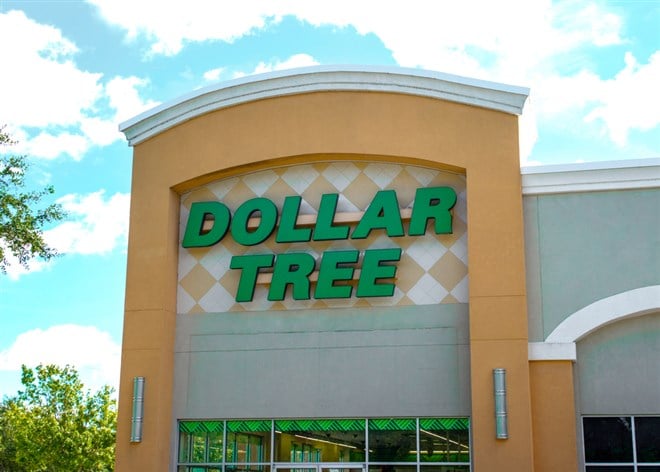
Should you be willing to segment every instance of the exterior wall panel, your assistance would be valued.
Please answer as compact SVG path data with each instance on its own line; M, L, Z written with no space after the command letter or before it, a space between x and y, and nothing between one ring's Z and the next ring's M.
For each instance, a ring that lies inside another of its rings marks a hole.
M658 415L660 411L660 366L657 355L660 351L660 312L611 324L598 330L577 343L577 359L576 368L579 385L578 407L582 415Z

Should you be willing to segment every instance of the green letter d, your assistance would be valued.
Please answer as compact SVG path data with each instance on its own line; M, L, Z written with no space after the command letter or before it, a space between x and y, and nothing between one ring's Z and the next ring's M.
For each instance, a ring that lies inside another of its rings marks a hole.
M190 211L186 228L182 243L183 248L200 247L206 247L214 245L222 239L228 230L231 216L228 208L222 203L215 201L210 201L206 202L196 202L191 205ZM211 229L205 233L203 230L203 225L208 216L213 216L213 223Z

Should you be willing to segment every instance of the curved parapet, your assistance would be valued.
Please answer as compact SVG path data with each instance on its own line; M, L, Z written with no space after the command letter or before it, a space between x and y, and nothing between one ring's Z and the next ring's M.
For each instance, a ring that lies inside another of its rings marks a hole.
M123 123L119 127L125 134L130 145L135 145L172 127L201 115L224 108L262 99L313 92L341 91L384 92L413 95L445 100L518 115L522 113L522 109L529 92L527 88L496 83L436 72L413 69L379 67L331 66L319 66L263 74L221 83L196 90L176 100L158 106Z

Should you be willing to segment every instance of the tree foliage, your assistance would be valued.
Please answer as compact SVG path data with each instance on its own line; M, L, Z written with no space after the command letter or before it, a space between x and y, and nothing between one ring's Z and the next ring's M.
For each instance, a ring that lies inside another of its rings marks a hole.
M106 386L96 393L85 392L76 370L69 366L63 368L53 365L40 365L33 369L22 366L22 390L14 397L6 398L0 405L0 470L18 472L57 472L108 471L113 469L116 426L116 404L111 397L112 389Z
M0 130L0 271L5 273L8 263L7 258L10 253L17 258L20 264L26 267L30 260L38 256L46 261L56 255L56 251L48 246L43 238L42 231L45 224L63 219L64 213L59 204L42 205L41 200L46 196L54 193L53 186L48 186L39 190L26 190L25 176L29 166L25 156L5 154L5 148L15 144L11 137L6 133L4 125Z

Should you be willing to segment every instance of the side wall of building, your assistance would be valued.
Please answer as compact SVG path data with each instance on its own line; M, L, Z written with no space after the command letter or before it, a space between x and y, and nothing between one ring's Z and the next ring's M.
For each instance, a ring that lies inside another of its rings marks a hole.
M554 174L552 191L524 196L529 325L530 353L540 347L530 362L533 396L535 458L538 470L559 470L558 457L553 451L562 450L569 456L578 456L580 467L584 465L582 418L589 415L660 415L660 371L657 367L657 353L660 348L660 329L658 314L660 303L660 197L658 167L646 164L638 169L611 169L601 172L597 181L589 181L583 170ZM574 417L575 426L568 436L558 437L552 431L560 417L565 425ZM556 192L557 182L574 188ZM542 379L536 374L544 371L548 374ZM594 191L589 189L590 185L602 187Z

